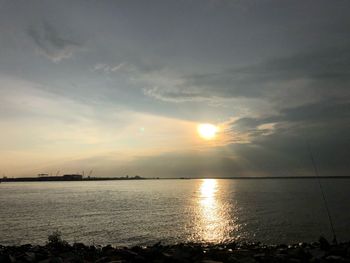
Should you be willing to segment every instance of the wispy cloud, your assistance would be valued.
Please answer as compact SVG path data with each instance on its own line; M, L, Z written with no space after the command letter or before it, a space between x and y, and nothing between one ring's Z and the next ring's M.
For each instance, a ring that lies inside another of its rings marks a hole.
M114 65L110 65L103 63L99 63L94 66L93 71L101 71L107 73L111 73L116 72L120 70L124 67L125 67L125 63L121 63Z
M27 30L28 34L35 43L37 47L38 52L54 62L58 63L63 59L70 58L76 50L83 48L80 43L76 41L64 36L59 32L50 24L48 22L44 21L42 25L38 27L31 27Z

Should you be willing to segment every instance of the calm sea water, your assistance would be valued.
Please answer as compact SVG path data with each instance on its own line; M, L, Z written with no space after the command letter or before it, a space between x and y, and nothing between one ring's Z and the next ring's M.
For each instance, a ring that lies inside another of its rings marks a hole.
M261 241L267 243L315 241L321 234L331 238L330 228L317 181L312 179L235 180L200 179L202 180L163 180L129 181L55 182L0 183L0 244L20 244L27 243L42 244L46 242L48 234L56 230L61 230L64 239L71 242L76 241L90 244L141 245L151 244L161 241L165 243L188 242L224 242L236 240ZM322 181L330 207L339 240L350 240L350 179L323 179Z

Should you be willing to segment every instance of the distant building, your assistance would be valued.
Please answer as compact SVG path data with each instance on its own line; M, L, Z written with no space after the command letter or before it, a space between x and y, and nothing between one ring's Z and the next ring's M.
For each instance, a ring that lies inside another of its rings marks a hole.
M83 175L79 174L66 174L64 175L63 176L63 180L81 180L83 179Z

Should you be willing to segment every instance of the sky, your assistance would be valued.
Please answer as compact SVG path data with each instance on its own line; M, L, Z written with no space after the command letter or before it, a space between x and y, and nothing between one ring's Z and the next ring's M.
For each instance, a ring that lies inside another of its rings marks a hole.
M292 0L138 0L73 0L48 1L0 0L0 176L35 176L39 173L73 173L93 170L93 176L194 177L262 176L293 176L314 175L309 152L313 154L321 176L349 175L350 119L350 1ZM219 128L215 138L207 141L198 135L197 128L200 123L211 123Z

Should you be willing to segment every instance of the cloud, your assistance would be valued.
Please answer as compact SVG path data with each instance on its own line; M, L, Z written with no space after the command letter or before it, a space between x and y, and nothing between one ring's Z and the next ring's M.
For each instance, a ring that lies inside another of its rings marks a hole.
M28 34L35 43L37 45L37 49L39 53L45 56L49 59L56 63L60 62L63 59L70 58L76 50L81 48L81 44L76 41L72 40L67 37L62 36L61 33L56 30L52 25L45 21L42 26L34 28L35 27L30 27L27 31Z
M231 144L232 151L246 163L248 170L254 168L271 174L275 173L304 174L310 175L310 159L308 149L308 144L310 145L313 152L322 171L322 175L335 175L333 174L345 175L350 167L347 158L347 150L350 146L350 137L349 133L350 125L350 101L342 102L331 100L325 100L319 102L297 107L281 109L280 114L261 118L242 118L232 121L231 126L228 132L233 136L236 134L245 135L249 140L249 144Z
M179 103L177 102L196 101L201 101L209 99L207 98L198 94L194 92L188 92L184 91L180 93L177 91L165 90L158 87L155 87L151 88L146 88L143 90L145 95L164 101Z
M111 73L116 72L120 70L124 67L125 67L125 63L121 63L114 65L110 65L102 63L99 63L95 65L93 70L96 71L101 71L107 73Z
M148 89L145 94L161 100L177 102L188 101L206 100L214 98L261 98L285 101L286 95L289 95L288 100L308 102L318 99L323 96L337 97L340 93L343 96L350 96L350 92L348 86L350 83L350 48L346 47L336 47L305 53L300 53L287 57L283 57L267 60L257 64L216 72L183 76L171 85Z

